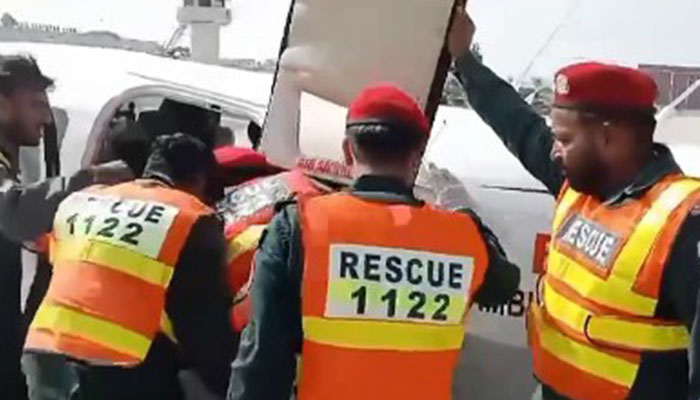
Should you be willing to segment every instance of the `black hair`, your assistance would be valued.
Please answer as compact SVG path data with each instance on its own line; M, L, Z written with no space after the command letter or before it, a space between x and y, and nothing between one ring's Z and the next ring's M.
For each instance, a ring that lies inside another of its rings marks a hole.
M12 55L14 56L0 56L0 95L9 96L19 89L40 90L45 90L53 85L54 81L43 74L34 58L27 56Z
M127 122L119 125L112 130L109 138L113 151L115 157L124 161L137 176L140 176L144 170L151 153L150 149L154 138L139 124L127 120Z
M212 148L197 138L181 133L170 135L164 135L157 137L153 143L150 156L145 168L144 177L155 177L168 180L176 186L194 183L197 177L210 174L215 167L216 163Z
M410 155L425 145L425 136L416 130L410 129L406 129L400 126L378 123L362 123L364 124L349 125L346 130L346 134L351 141L357 151L356 157L361 161L376 165L383 165L406 161Z
M247 134L250 141L253 149L256 150L259 148L261 142L262 136L262 130L260 126L256 123L252 121L250 121L247 128Z

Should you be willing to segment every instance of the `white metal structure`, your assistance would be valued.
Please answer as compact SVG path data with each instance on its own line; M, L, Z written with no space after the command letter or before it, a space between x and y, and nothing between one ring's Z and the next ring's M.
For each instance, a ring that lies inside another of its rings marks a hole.
M193 60L205 63L216 63L219 61L220 41L220 28L231 23L231 11L226 6L224 0L184 0L183 5L178 9L177 18L179 23L185 25L189 25L191 34L191 48Z

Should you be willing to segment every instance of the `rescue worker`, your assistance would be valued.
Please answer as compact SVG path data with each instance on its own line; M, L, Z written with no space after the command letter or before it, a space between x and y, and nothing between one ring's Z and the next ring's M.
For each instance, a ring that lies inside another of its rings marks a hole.
M556 74L551 128L511 87L482 64L469 52L475 28L464 8L457 9L449 37L449 48L472 107L491 127L532 175L541 181L557 199L547 266L539 286L540 298L528 321L536 377L542 384L534 398L550 400L696 399L700 397L698 312L697 303L700 286L700 181L684 176L668 148L653 142L657 88L651 77L636 69L597 63L585 63L568 66Z
M230 366L237 344L230 326L229 311L231 300L224 285L225 246L220 222L213 210L200 199L206 198L206 180L215 162L212 151L196 138L181 134L157 137L142 179L114 186L95 186L70 196L61 204L55 219L51 250L54 273L48 292L30 327L24 352L53 354L68 358L67 366L79 375L78 395L80 399L181 399L177 375L182 364L196 371L212 392L221 396L225 394Z
M275 216L257 254L252 293L253 311L250 323L243 333L239 352L233 368L229 399L289 399L297 367L296 355L300 353L299 399L451 399L453 371L457 364L465 332L464 318L472 302L493 305L506 303L518 289L519 269L507 260L495 236L473 215L442 211L413 197L412 187L430 131L428 119L414 100L396 86L383 84L365 88L349 108L343 151L356 179L349 192L299 199L299 204L287 205Z
M111 163L82 170L70 177L57 177L26 185L19 183L19 147L24 146L39 146L45 126L53 121L46 90L54 84L51 79L43 75L36 62L30 58L19 56L0 56L0 265L0 341L0 390L5 399L26 399L26 387L20 367L20 359L26 328L21 309L20 291L22 278L21 243L32 241L49 231L58 205L68 194L97 182L114 183L131 178L131 173L123 162Z
M301 196L308 197L324 194L342 187L342 182L350 178L347 166L329 161L305 160L292 170L283 172L269 164L263 154L247 149L226 147L215 150L217 162L228 178L228 182L239 184L228 188L224 198L217 206L219 214L225 222L225 236L229 244L228 251L227 281L234 299L234 306L232 310L232 321L234 330L240 333L247 324L250 318L251 306L250 293L253 259L263 233L274 214L275 205L283 201ZM255 175L263 175L259 178L242 183L240 179L249 178ZM320 168L323 163L336 168ZM279 172L271 176L267 176L272 171Z

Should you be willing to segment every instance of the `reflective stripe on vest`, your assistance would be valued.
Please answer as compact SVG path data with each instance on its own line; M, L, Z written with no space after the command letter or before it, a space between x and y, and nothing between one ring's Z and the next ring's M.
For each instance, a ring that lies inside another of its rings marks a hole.
M604 378L622 386L629 387L633 384L638 368L638 364L612 355L608 353L571 339L547 322L539 309L535 309L532 318L536 321L537 335L541 346L556 357L582 371ZM558 386L556 382L545 381L556 389ZM602 398L606 398L606 393L601 393Z
M167 288L171 280L174 271L173 267L130 250L109 244L83 239L77 239L58 244L54 243L52 254L53 263L58 266L68 261L80 261L92 263L124 273L161 287Z
M461 348L465 332L464 324L443 326L435 325L422 326L418 324L376 321L364 321L336 320L314 317L303 317L303 324L304 338L318 343L357 349L420 351L455 350Z
M244 253L254 251L258 246L261 237L267 225L259 224L261 225L253 225L247 228L242 232L234 237L229 243L228 260L229 263L234 262L236 258L240 256Z
M164 311L165 295L174 273L174 267L194 223L203 215L211 214L212 210L191 196L151 181L138 181L111 187L92 188L69 196L60 206L55 218L50 255L54 268L54 274L46 296L28 333L25 348L65 354L74 358L101 365L137 365L145 359L154 337L160 331L176 343L171 323Z
M637 294L631 290L635 280L655 241L664 227L664 222L669 216L691 193L700 188L700 182L694 181L680 181L670 186L653 204L639 223L618 256L607 280L601 278L558 250L554 245L554 240L550 249L547 273L559 279L564 279L577 292L598 303L623 310L632 314L639 314L652 317L656 307L657 300Z
M675 235L681 223L668 228L667 220L692 195L700 189L700 182L689 179L667 178L637 203L629 203L627 211L619 207L615 211L592 209L590 213L598 216L614 212L629 212L629 218L637 221L633 229L605 226L605 220L590 221L583 210L588 199L568 188L560 200L553 223L553 235L543 287L544 304L533 307L530 317L533 330L533 351L535 370L538 378L566 397L588 400L625 399L636 378L642 351L684 350L690 345L687 327L678 321L665 321L654 318L658 299L635 291L635 285L654 248L655 244L663 234ZM609 241L621 245L615 250L609 269L594 270L575 257L582 257L566 246L575 240L580 249L589 249L602 244L606 230L626 236ZM597 244L590 244L591 231L597 229ZM587 226L588 238L577 235L582 226ZM581 371L591 375L580 375Z
M144 359L151 345L151 339L139 333L110 322L104 319L97 318L69 308L54 304L42 303L37 312L32 324L32 329L45 329L65 333L97 343L138 359Z
M482 284L488 263L486 245L474 221L467 215L439 211L427 206L414 206L367 201L348 194L336 194L302 200L300 210L305 259L302 289L302 304L304 343L302 354L303 364L299 389L300 399L380 399L395 398L410 399L429 398L441 400L451 398L452 376L460 354L465 332L464 319L474 294Z
M252 225L233 238L229 243L227 269L227 276L229 285L233 298L233 306L231 314L231 321L234 332L240 333L249 324L252 307L250 295L250 290L252 286L252 279L254 275L254 256L267 225Z

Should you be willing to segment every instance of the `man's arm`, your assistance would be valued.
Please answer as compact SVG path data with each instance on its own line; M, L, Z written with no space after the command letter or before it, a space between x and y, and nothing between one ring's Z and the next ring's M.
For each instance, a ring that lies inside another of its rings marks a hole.
M557 195L564 181L561 167L550 159L554 140L553 135L544 118L535 112L533 108L525 102L510 84L500 78L476 59L470 51L475 28L473 23L463 8L458 8L453 19L448 43L451 52L456 61L458 77L466 92L471 106L479 115L496 133L530 173L544 184L551 193Z
M40 235L50 230L52 225L54 216L60 202L72 192L88 186L93 183L92 174L88 171L82 171L69 178L60 177L47 179L40 182L29 184L21 184L16 181L6 166L0 164L0 232L9 239L19 243L36 239Z
M252 288L252 299L253 309L250 322L243 332L238 355L234 363L228 397L229 400L289 400L296 372L296 355L301 352L302 337L301 314L301 288L302 248L297 206L288 206L275 216L268 228L255 259L256 264Z
M34 240L43 234L51 230L54 216L60 203L71 193L96 183L113 184L125 181L133 178L132 172L123 161L115 161L91 167L78 172L70 177L57 177L30 184L24 184L18 183L8 167L4 162L0 162L0 231L5 237L18 243Z
M690 381L689 400L700 400L700 308L698 304L700 288L700 202L687 218L676 237L663 278L658 313L664 317L681 320L691 332L691 345L689 350L690 372Z
M476 303L485 306L495 306L504 304L511 300L519 288L520 280L520 269L514 264L509 261L505 252L496 236L481 220L472 210L465 209L460 211L469 215L473 218L480 230L486 243L489 257L489 262L484 281L475 299Z
M234 357L237 345L236 337L230 326L229 313L232 300L225 284L224 270L225 266L225 246L222 223L214 216L201 217L193 228L179 260L166 299L166 310L173 324L174 333L187 361L207 385L211 391L221 396L225 395L230 369L230 363Z

